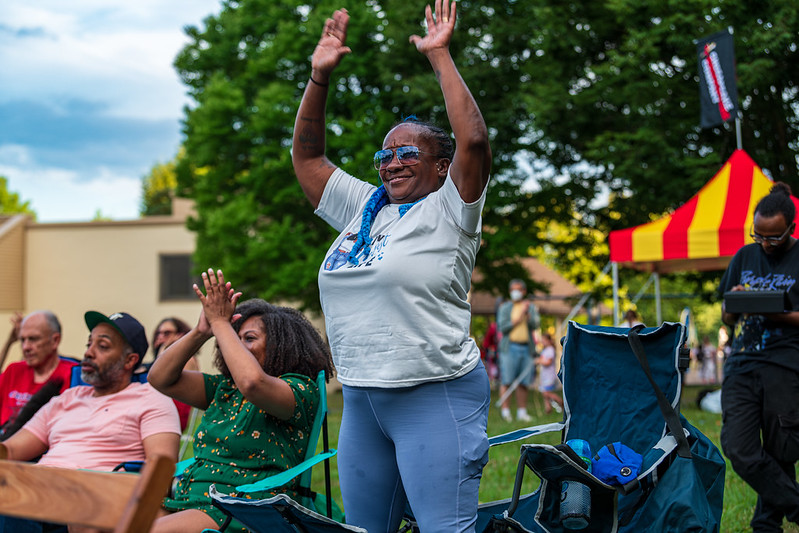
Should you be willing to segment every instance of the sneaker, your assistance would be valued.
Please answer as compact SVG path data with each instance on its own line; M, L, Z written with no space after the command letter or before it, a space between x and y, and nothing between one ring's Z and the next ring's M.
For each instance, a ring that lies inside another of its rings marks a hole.
M550 404L554 410L558 413L562 413L563 410L559 403L553 400L550 400Z
M503 408L501 412L501 418L506 422L512 422L512 418L510 410L506 408Z
M525 409L519 409L516 416L517 420L521 422L530 422L532 419L528 413Z

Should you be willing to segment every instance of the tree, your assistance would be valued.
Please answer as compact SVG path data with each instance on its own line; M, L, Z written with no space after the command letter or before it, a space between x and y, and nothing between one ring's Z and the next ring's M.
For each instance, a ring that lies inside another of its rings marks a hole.
M334 235L324 222L311 215L311 209L293 175L289 151L296 108L310 73L310 57L325 20L341 3L324 0L301 6L286 0L248 0L226 3L220 13L204 20L204 29L188 28L191 42L176 59L176 67L198 104L185 114L186 157L178 166L179 189L195 200L198 214L188 226L199 234L195 263L202 266L221 266L246 293L268 298L293 298L308 307L318 307L317 269ZM422 8L394 0L379 4L369 1L352 8L348 42L355 52L346 58L332 80L328 105L328 154L353 174L377 181L371 158L391 124L410 114L447 125L442 96L427 60L408 43L409 34L421 32ZM498 102L503 88L490 86L491 72L480 65L478 40L463 29L452 49L471 87L482 87L476 96L487 114L510 108ZM503 128L493 128L494 141L501 147L495 172L509 165L513 137ZM497 252L503 259L527 248L526 243L510 241L512 253ZM522 117L507 115L500 123L514 124ZM464 28L470 27L468 9L461 19Z
M743 110L743 146L768 173L799 188L797 155L799 58L795 28L799 26L799 15L792 2L780 1L755 6L743 1L716 3L694 0L677 5L631 0L608 2L538 0L511 4L530 11L525 32L531 37L513 51L505 44L495 47L508 63L527 54L528 60L520 62L520 77L529 79L522 97L532 117L530 156L545 159L560 174L570 176L564 183L554 182L550 194L572 198L575 207L599 227L614 229L642 223L682 204L714 174L736 146L732 127L699 130L698 68L693 40L733 25L734 29L739 92ZM613 220L606 211L596 209L590 204L603 189L610 193L611 207L625 216Z
M170 215L172 212L172 201L177 187L176 162L181 156L180 153L174 161L164 164L155 164L150 171L150 173L142 179L142 201L140 212L140 216L165 215Z
M628 0L600 3L583 0L504 0L487 4L465 0L458 4L459 23L451 51L481 108L490 130L494 161L484 216L484 241L477 264L487 274L478 288L503 292L510 277L527 277L514 258L538 246L559 259L578 249L602 265L608 257L595 255L596 234L648 221L681 204L713 175L734 148L734 134L727 128L699 130L698 71L692 39L734 25L740 96L744 111L744 146L766 171L797 188L797 60L795 27L799 27L799 15L788 0L758 5L757 14L742 0L718 4L701 0L689 0L678 5ZM246 292L269 298L293 298L308 306L318 306L316 272L333 234L311 211L293 175L289 150L295 112L309 74L309 58L324 22L341 1L319 0L300 5L288 0L230 0L200 28L188 27L189 42L174 63L196 104L185 112L186 156L177 166L180 193L195 198L198 216L189 223L199 237L195 264L222 267ZM370 159L390 125L409 113L447 126L439 88L427 62L407 41L409 34L423 32L421 6L397 0L351 0L348 43L353 50L333 76L328 103L327 145L330 157L356 176L376 179ZM538 220L588 228L554 238L535 225ZM592 279L592 270L580 275Z
M0 215L25 214L29 215L35 220L37 215L30 207L30 201L21 201L19 193L11 192L8 188L8 181L6 177L0 176Z

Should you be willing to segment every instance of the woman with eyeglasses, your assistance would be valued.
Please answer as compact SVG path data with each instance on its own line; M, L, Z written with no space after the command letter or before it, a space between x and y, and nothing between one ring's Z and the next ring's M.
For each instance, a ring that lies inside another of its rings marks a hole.
M787 294L788 308L779 313L731 313L722 304L722 320L734 330L732 345L724 366L724 379L722 387L722 416L721 445L734 470L759 494L751 524L753 531L780 531L784 518L799 524L799 486L796 481L795 464L799 457L799 282L799 247L794 236L796 209L789 185L778 181L756 206L751 234L754 243L743 246L732 259L721 281L720 292L735 291L780 291Z
M173 343L190 331L191 327L184 321L176 317L166 317L159 322L153 334L151 345L153 354L153 362L157 358L160 353ZM178 411L180 421L181 431L185 431L191 414L191 406L177 400L173 400ZM187 370L196 371L200 370L196 357L192 356L187 362L184 368ZM143 365L146 367L150 365Z
M344 408L338 446L338 469L347 521L370 531L396 531L407 501L422 531L474 531L479 481L488 451L486 430L490 385L475 342L469 337L470 309L467 299L475 257L480 244L481 215L492 160L487 129L479 109L448 51L457 18L456 2L437 0L434 8L425 7L426 36L411 35L410 42L428 60L440 84L457 147L442 128L415 119L401 122L388 132L373 160L381 182L379 188L340 169L325 156L325 105L330 87L339 85L333 73L350 49L346 44L349 15L343 8L328 19L311 59L312 70L295 122L292 157L295 173L315 212L340 233L324 258L319 276L321 302L339 380L343 383Z

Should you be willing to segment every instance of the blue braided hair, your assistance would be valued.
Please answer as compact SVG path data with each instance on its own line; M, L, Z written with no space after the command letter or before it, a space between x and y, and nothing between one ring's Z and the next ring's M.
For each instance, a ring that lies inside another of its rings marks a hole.
M363 211L361 225L357 239L348 256L348 262L354 265L358 264L357 256L362 249L367 256L370 252L372 240L370 235L372 224L380 210L389 203L388 196L383 185L377 188L368 201ZM441 128L431 123L419 120L415 115L409 115L397 124L410 123L427 130L429 138L437 150L437 157L442 158L452 159L454 152L454 147L450 136ZM420 199L412 203L403 204L399 206L400 219L414 205L424 198Z
M374 192L366 204L362 216L361 227L356 241L348 256L348 262L354 265L358 265L357 255L362 249L367 257L370 252L372 240L370 235L372 224L380 210L390 202L384 186L380 185ZM423 197L411 203L402 204L398 207L400 219L416 204L425 198Z

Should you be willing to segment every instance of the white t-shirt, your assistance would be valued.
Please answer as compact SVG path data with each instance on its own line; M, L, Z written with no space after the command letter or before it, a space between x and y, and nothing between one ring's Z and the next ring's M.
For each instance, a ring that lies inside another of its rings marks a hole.
M452 379L468 373L479 363L479 349L469 335L471 312L467 298L476 255L480 245L481 211L485 201L485 190L478 201L468 204L463 201L451 179L447 177L443 186L415 205L400 219L398 204L387 204L376 216L371 229L372 245L367 258L361 250L357 266L348 263L347 258L361 225L362 210L376 187L337 169L328 181L316 213L341 233L329 248L319 272L320 297L328 336L339 380L349 386L393 388Z

